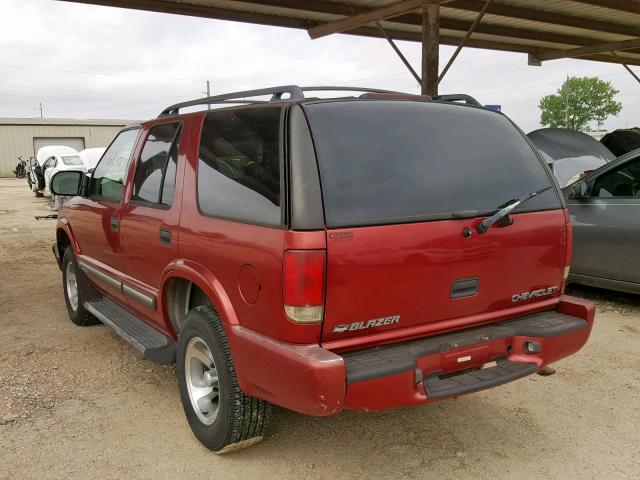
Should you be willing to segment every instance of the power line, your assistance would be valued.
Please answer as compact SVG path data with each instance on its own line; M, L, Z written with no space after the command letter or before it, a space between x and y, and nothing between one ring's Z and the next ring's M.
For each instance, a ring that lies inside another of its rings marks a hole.
M46 71L54 71L58 72L79 74L94 75L114 77L132 76L135 77L151 79L158 79L176 81L199 82L203 80L187 78L167 77L155 75L148 75L131 73L121 72L117 73L109 72L74 70L46 67L40 67L16 65L0 65L0 68L9 68L33 70Z

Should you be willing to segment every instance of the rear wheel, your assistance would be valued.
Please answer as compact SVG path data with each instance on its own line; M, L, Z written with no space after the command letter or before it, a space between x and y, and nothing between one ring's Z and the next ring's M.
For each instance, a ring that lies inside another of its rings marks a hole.
M239 387L225 332L217 312L210 306L199 306L190 311L180 332L177 360L178 381L182 403L188 421L195 436L208 448L219 454L235 451L257 443L262 440L271 416L271 405L263 400L245 395Z
M101 322L83 307L84 301L82 297L82 282L86 281L83 274L78 269L75 255L71 246L68 246L64 252L62 269L63 273L63 286L65 301L69 317L74 324L81 326L93 325Z

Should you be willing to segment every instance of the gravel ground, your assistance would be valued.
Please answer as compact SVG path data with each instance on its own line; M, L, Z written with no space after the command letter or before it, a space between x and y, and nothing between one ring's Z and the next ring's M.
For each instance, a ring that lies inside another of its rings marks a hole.
M600 290L572 289L573 294L594 299L599 309L591 340L581 352L557 364L557 374L549 377L534 376L485 392L436 404L370 414L346 412L327 418L314 418L275 408L272 426L263 444L222 458L207 451L193 437L182 413L173 366L158 366L144 360L105 326L74 327L68 319L61 291L61 277L49 248L54 238L54 220L35 220L33 215L50 213L43 199L34 197L27 189L25 180L0 179L0 472L1 479L160 479L164 478L285 479L434 478L443 479L640 479L640 296L624 295Z

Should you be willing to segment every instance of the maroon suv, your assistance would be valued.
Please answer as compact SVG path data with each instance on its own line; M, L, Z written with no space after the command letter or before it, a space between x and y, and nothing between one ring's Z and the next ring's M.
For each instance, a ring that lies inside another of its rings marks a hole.
M121 130L91 174L60 172L51 180L54 194L69 196L60 212L54 251L63 274L64 295L71 320L80 326L104 322L153 362L177 362L179 388L186 416L197 438L214 452L227 452L259 441L266 431L272 403L310 415L330 415L344 408L368 411L436 401L486 389L526 376L581 349L590 334L595 310L590 303L562 295L571 257L571 228L563 198L548 169L522 132L503 114L481 108L468 97L420 97L356 88L363 95L323 99L304 97L312 89L289 86L206 98L169 107L156 119ZM179 110L213 104L221 108L180 114Z

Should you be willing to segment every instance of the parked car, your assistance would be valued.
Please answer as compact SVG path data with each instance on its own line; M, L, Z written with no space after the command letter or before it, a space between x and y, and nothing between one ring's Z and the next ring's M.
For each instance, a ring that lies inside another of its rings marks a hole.
M29 169L29 186L36 196L49 195L49 186L52 173L62 170L81 170L84 168L76 150L67 146L47 146L39 149L35 158L30 160Z
M96 148L84 149L78 153L78 154L87 170L87 172L95 168L99 160L106 150L106 148L100 147Z
M640 149L629 153L583 177L580 181L565 189L565 192L573 226L573 259L569 278L572 282L640 294Z
M197 439L219 454L255 443L263 437L274 404L306 414L325 416L347 409L367 411L434 402L490 388L528 375L579 350L589 337L595 312L592 303L563 295L570 258L571 228L561 192L538 154L506 115L478 107L383 91L366 91L362 96L325 99L305 98L304 91L319 90L292 86L230 94L173 105L155 119L121 130L87 180L83 172L59 172L53 179L53 192L70 196L59 213L54 251L62 272L64 295L70 319L79 326L103 321L154 362L176 362L179 388L186 417ZM268 95L271 101L181 114L181 108L237 101Z
M552 170L560 186L564 187L578 179L587 172L596 169L617 158L604 145L590 136L581 132L569 129L559 128L544 128L530 132L528 136Z
M629 129L619 129L605 135L600 141L604 145L617 157L621 156L632 151L640 148L640 128L633 128Z

